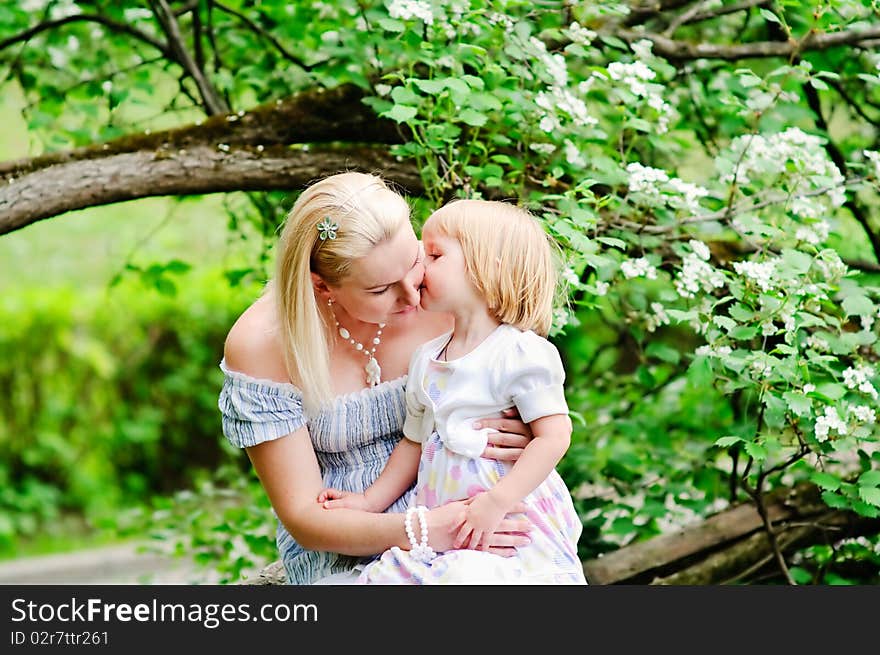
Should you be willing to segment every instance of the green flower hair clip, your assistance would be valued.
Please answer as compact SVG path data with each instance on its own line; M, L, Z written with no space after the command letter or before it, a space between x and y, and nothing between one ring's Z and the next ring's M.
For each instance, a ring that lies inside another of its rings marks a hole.
M328 239L332 240L336 239L337 231L339 227L338 223L331 221L330 217L324 217L322 221L316 225L319 233L319 238L323 241Z

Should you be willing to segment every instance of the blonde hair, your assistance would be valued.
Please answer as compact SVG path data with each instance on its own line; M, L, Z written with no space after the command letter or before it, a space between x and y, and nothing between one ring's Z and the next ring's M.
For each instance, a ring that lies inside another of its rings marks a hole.
M551 326L558 288L559 246L549 236L535 217L526 209L507 202L479 200L453 200L433 213L430 219L439 232L455 239L461 244L470 280L487 302L489 309L499 321L510 324L522 330L531 330L546 337Z
M410 211L406 200L378 176L356 172L346 172L329 176L307 187L297 199L286 218L280 236L274 277L269 286L274 293L286 368L290 379L303 390L305 409L311 413L333 398L329 368L332 328L319 308L310 273L315 272L329 285L338 286L349 275L352 261L365 256L378 244L393 237L409 221ZM318 226L325 218L337 225L335 239L320 239Z

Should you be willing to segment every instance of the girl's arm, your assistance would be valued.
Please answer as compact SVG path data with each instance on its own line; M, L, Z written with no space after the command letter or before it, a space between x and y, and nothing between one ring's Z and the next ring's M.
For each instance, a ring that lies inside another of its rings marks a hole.
M508 509L523 499L541 484L554 469L570 446L572 426L569 416L564 414L555 414L534 420L530 425L534 438L524 449L521 455L507 474L502 477L488 493L503 507Z
M483 550L489 549L489 539L506 514L512 511L513 506L522 506L521 501L547 478L569 447L573 427L568 414L554 414L534 420L529 424L534 437L525 447L511 469L489 491L475 495L468 508L467 515L454 540L454 548L475 548Z
M403 494L416 480L421 452L421 445L404 437L394 449L379 476L362 494L343 493L330 488L320 494L318 500L328 509L349 507L372 512L383 512Z

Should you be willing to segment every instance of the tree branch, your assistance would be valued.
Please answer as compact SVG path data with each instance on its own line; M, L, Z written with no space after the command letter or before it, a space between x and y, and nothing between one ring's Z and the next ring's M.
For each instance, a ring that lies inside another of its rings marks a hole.
M289 190L304 187L311 181L328 173L354 169L375 171L413 193L420 192L422 187L418 171L410 162L399 162L385 150L367 146L355 146L342 149L293 149L283 145L260 149L240 147L225 149L203 145L172 151L142 151L118 154L103 158L57 164L0 187L0 236L40 220L74 210L140 198L159 196L175 196L233 191Z
M645 39L650 40L653 44L653 53L670 60L677 61L700 59L719 59L731 61L752 58L780 57L788 58L797 53L808 51L817 51L844 46L854 46L880 37L880 25L862 30L845 30L840 32L824 33L809 32L801 40L781 42L774 41L724 45L688 42L669 39L660 34L627 30L619 30L614 35L630 43Z
M170 47L174 54L174 58L194 81L204 102L208 114L213 115L229 113L229 107L206 78L204 71L199 68L187 49L178 25L176 18L165 0L150 0L153 12L166 35Z
M308 64L288 51L273 35L245 15L215 0L211 0L211 3L220 10L239 19L253 32L266 40L287 60L308 72L314 68L317 64Z
M668 37L679 27L683 25L706 21L726 15L769 4L771 0L746 0L736 4L718 7L714 9L704 11L700 11L700 7L698 6L680 15L664 32L664 36Z
M79 22L91 22L98 23L116 32L126 34L146 43L159 51L168 59L175 59L174 53L167 45L155 39L148 34L130 25L118 22L103 15L91 14L77 14L54 20L42 22L24 31L0 41L0 51L17 43L28 41L36 35L70 23Z

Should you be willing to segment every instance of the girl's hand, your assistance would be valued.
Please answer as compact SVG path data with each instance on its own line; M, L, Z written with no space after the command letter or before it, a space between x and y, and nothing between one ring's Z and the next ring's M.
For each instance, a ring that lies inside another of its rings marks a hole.
M502 418L484 418L474 423L475 429L490 428L497 431L490 433L487 448L482 452L482 457L503 461L516 461L521 455L523 450L533 437L529 425L521 420L517 409L513 407L502 412Z
M496 501L492 494L487 492L483 492L474 496L466 511L466 518L454 540L454 548L467 548L481 550L488 550L488 538L497 528L506 513L505 507Z
M474 501L474 497L461 501L454 501L430 510L427 515L429 528L429 543L435 551L441 552L455 548L454 542L467 518L467 507ZM482 539L486 544L482 549L493 554L509 557L516 554L516 548L531 543L527 533L532 529L532 525L526 518L513 516L525 512L526 508L523 503L517 503L502 519L495 530L489 533Z
M339 490L332 488L328 488L321 491L318 496L318 502L322 504L325 509L341 508L356 509L367 511L372 511L364 494Z

